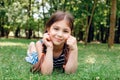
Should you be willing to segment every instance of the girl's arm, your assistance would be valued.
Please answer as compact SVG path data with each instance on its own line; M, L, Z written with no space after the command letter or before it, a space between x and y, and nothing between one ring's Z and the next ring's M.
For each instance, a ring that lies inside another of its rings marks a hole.
M41 73L47 75L47 74L51 74L53 70L53 47L52 43L49 39L49 36L46 32L43 38L43 42L46 46L47 47L46 51L46 55L45 56L42 64L41 65ZM36 45L39 57L37 58L40 59L41 58L41 54L43 49L42 50L43 46L42 48L42 43L38 42L37 43ZM47 39L48 39L48 40L47 41Z
M51 47L47 47L47 49L45 57L43 62L41 66L41 73L47 75L52 73L53 69L53 50L52 52L53 48Z
M67 44L69 47L68 60L65 66L65 72L69 74L69 73L73 73L77 70L78 62L78 51L76 38L75 38L72 36L70 36L67 41Z

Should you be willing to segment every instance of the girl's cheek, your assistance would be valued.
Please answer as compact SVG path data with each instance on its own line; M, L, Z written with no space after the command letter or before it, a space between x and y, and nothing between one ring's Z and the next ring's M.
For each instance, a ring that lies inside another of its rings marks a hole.
M66 37L66 40L71 36L69 35L64 36Z

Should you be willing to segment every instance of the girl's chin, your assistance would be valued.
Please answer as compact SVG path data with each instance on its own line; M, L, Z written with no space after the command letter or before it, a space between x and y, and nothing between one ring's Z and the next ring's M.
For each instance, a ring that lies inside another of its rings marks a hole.
M58 46L63 44L64 43L57 42L53 42L54 45Z
M52 44L57 45L62 45L59 43L55 42Z

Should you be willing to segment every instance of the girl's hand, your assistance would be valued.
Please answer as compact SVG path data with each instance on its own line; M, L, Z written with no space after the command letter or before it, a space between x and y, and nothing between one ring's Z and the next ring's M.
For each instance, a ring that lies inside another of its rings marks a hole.
M68 37L70 38L68 38L66 43L71 51L72 50L73 50L77 48L77 41L75 37L71 36Z
M47 46L45 47L49 47L53 48L53 44L48 33L45 33L43 37L43 43Z

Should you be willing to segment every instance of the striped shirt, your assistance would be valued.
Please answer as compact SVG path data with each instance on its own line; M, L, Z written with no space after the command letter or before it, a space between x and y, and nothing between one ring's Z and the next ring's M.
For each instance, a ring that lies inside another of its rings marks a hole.
M55 68L62 67L63 67L63 65L65 61L65 54L62 53L58 58L53 58L53 65Z
M53 64L54 68L63 67L63 65L65 62L65 55L63 50L62 53L58 58L53 58ZM47 54L46 53L46 47L47 46L43 45L44 49L43 47L43 53ZM44 43L42 42L44 41L40 40L41 43Z

